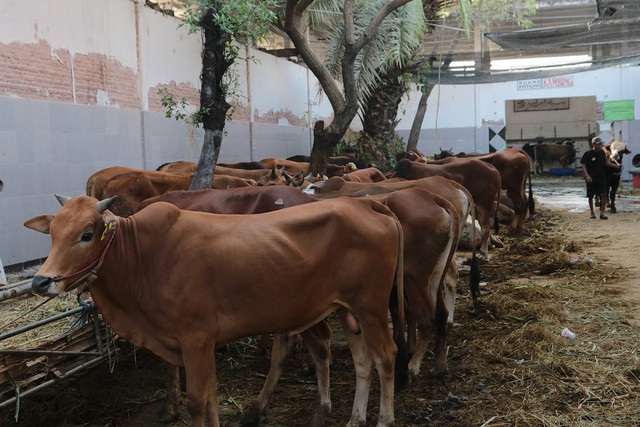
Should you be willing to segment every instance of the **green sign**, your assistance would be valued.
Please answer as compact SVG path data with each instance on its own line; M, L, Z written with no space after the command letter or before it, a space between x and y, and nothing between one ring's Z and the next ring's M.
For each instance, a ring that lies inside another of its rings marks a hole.
M604 102L604 121L610 121L634 120L634 100L622 100L620 101L608 101Z

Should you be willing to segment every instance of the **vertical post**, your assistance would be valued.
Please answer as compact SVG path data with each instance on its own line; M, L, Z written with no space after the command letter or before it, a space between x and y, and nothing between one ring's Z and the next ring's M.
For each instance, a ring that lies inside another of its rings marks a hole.
M140 9L142 0L137 0L134 5L135 15L136 48L137 64L137 73L138 79L137 83L138 87L139 104L140 112L140 130L142 165L143 170L147 168L146 149L145 141L146 137L145 132L145 124L144 117L145 103L143 97L143 90L142 86L143 82L142 73L141 47L140 32Z
M247 103L247 107L249 118L249 141L250 157L250 161L254 161L254 148L255 144L253 136L253 115L251 90L251 82L250 65L251 61L247 59L245 62L246 66L246 71ZM245 48L245 57L248 58L250 57L249 47L248 44Z
M6 285L7 283L7 281L3 265L1 258L0 259L0 285Z

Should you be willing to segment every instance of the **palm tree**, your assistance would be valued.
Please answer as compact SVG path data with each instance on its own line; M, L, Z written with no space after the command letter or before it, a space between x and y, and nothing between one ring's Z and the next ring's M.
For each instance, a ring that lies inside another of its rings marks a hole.
M361 66L368 63L369 56L365 48L376 39L381 25L388 15L412 0L345 0L341 2L337 0L285 0L281 0L285 11L281 14L279 24L292 40L298 52L318 80L334 111L334 118L326 128L322 122L317 122L314 128L314 142L311 152L311 172L315 174L325 172L330 152L337 145L358 112L359 92L363 86L358 86L357 81L363 77L362 69L371 70L371 68ZM312 14L304 14L311 5L319 9L340 11L341 23L335 26L342 31L340 55L334 64L339 65L339 76L342 82L341 89L329 67L321 62L304 35L304 27L309 21Z

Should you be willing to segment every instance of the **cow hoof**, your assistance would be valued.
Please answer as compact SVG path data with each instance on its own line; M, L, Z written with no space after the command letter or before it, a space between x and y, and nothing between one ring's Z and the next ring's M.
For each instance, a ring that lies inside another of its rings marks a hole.
M615 206L613 205L612 204L610 211L612 213L617 213L617 210Z
M328 405L321 405L317 410L314 415L313 420L311 425L314 427L319 427L324 426L328 415L330 412L330 406Z
M160 413L160 422L164 424L167 424L172 422L178 420L180 416L180 412L177 410L170 410L163 409Z
M239 422L240 426L246 427L253 426L260 426L260 413L259 409L255 406L251 406L245 413Z

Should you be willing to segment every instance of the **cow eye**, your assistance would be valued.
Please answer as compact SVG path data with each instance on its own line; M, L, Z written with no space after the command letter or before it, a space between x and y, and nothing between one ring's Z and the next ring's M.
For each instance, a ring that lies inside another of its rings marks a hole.
M256 186L263 186L263 183L262 182L258 182L257 184L256 182Z
M91 240L93 236L93 232L89 231L87 232L85 232L81 237L81 241L87 242Z

